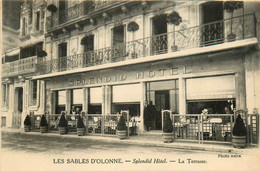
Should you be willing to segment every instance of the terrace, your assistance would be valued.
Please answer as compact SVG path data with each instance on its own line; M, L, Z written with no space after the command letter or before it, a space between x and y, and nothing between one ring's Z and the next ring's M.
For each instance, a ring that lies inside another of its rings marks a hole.
M2 64L2 77L10 77L19 75L24 74L34 73L36 70L37 57L35 56L31 56L33 57L30 57L11 62L8 62L4 64Z
M150 37L147 37L113 46L78 54L50 60L42 60L37 62L37 71L39 75L57 73L61 74L65 71L71 71L77 69L81 72L93 69L93 66L99 66L104 68L110 66L120 65L124 63L125 65L156 60L166 59L169 58L192 55L192 53L208 53L219 50L224 50L230 48L237 48L243 46L248 46L257 43L256 36L256 21L254 13L241 16L210 23L187 28ZM236 39L229 39L229 34L236 34Z

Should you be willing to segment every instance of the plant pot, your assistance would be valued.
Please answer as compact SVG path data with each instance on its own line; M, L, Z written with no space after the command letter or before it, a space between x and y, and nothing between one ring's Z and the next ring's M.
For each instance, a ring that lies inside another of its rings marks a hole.
M40 132L43 133L47 133L48 131L48 127L46 126L40 126Z
M171 46L171 48L172 52L176 52L178 49L179 48L175 45Z
M234 136L233 134L232 139L232 143L235 148L242 148L246 147L246 136Z
M137 53L132 53L131 55L132 59L138 58L137 57Z
M66 134L67 132L67 127L59 127L59 134L62 135Z
M117 130L118 137L120 140L125 139L126 139L126 132L128 131L124 130Z
M30 126L26 125L24 125L24 131L26 132L30 132Z
M85 134L85 128L77 128L77 132L78 136L84 136Z
M164 143L169 143L173 142L173 133L163 133L163 139Z
M236 39L236 34L231 33L231 35L230 33L227 37L227 41L230 42L237 40Z

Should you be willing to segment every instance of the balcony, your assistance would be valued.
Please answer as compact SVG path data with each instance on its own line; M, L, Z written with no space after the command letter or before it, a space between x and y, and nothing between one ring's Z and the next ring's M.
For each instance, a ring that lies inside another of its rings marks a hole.
M19 75L32 73L36 71L36 64L37 58L38 57L35 56L31 57L19 60L13 62L9 62L4 64L2 64L2 77L8 77L15 76Z
M243 40L256 37L256 33L255 29L256 25L255 15L253 14L246 15L237 17L230 19L223 20L180 30L176 31L136 40L114 46L92 51L56 59L45 61L47 60L38 61L38 74L46 74L59 72L100 65L132 60L132 64L136 59L145 60L149 58L156 59L161 55L168 53L171 57L180 52L182 52L188 49L199 48L199 53L203 53L203 50L213 46L222 44L221 49L225 48L228 43L236 42ZM229 35L236 35L235 38ZM231 22L232 24L232 30L231 27ZM215 51L216 49L211 50Z
M121 3L123 2L121 1L114 1L108 0L106 1L93 1L95 2L90 1L86 1L78 4L72 7L68 8L64 10L58 11L52 14L52 16L47 17L46 27L48 31L49 30L52 28L60 25L74 20L74 19L78 19L87 15L93 12L95 12L103 9L116 4Z

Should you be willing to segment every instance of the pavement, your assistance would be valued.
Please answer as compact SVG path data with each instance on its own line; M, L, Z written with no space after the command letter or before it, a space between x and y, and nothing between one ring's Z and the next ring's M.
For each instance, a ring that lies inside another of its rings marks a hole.
M249 147L242 149L237 149L233 147L231 143L210 143L199 144L198 141L194 142L195 141L174 140L174 142L172 143L164 143L162 139L162 135L157 133L157 134L147 132L147 133L135 136L131 136L127 139L123 140L119 140L116 136L95 136L91 135L83 136L77 136L76 134L72 134L60 135L56 132L54 133L26 132L25 133L23 129L5 128L1 128L1 132L13 134L29 135L34 136L41 136L62 138L71 139L91 140L102 141L108 143L115 143L124 144L148 146L153 147L157 147L172 148L180 150L186 150L205 151L221 153L244 154L253 154L259 148L255 147Z

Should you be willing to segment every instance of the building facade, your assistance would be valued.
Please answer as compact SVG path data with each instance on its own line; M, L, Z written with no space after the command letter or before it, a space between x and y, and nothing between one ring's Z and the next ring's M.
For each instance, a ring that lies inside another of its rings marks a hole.
M141 133L146 131L144 112L147 103L152 104L159 113L164 109L170 110L175 114L183 115L188 114L200 114L203 109L211 109L214 114L225 114L225 106L231 110L248 108L249 113L253 113L260 107L259 100L259 64L259 38L260 2L243 2L242 7L231 12L225 9L224 2L218 1L189 1L185 2L173 1L60 1L56 0L48 1L42 1L24 1L21 6L19 38L21 42L14 55L5 54L2 66L2 117L6 117L6 127L24 127L22 122L27 114L31 112L35 114L59 114L64 110L68 114L72 113L73 107L90 114L116 114L123 110L128 110L130 116L138 120L138 131ZM152 118L151 130L162 130L160 114ZM175 10L181 17L181 24L171 24L168 17Z

